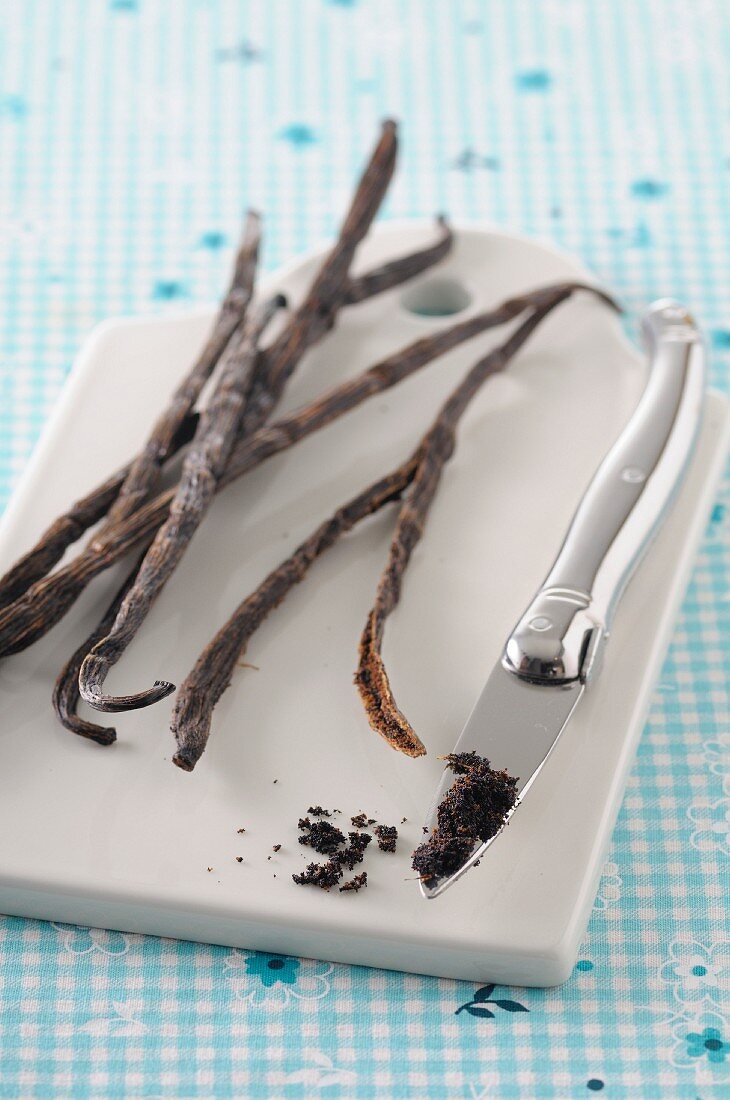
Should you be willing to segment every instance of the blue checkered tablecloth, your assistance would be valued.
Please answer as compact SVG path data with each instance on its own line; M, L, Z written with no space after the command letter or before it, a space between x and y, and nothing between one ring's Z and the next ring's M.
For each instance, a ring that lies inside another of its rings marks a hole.
M384 115L403 121L403 154L385 217L450 213L457 219L483 218L550 239L581 257L633 310L667 293L691 303L711 337L713 380L722 388L730 367L730 6L722 0L197 0L1 0L0 16L0 497L5 503L58 396L76 350L93 324L109 315L154 313L216 298L223 286L243 205L253 202L267 213L266 265L273 267L333 232L357 169ZM565 986L549 991L498 988L292 959L272 968L267 955L0 917L0 1097L491 1097L717 1098L730 1096L730 948L724 916L730 846L729 617L730 520L727 488L716 502L644 733L579 963Z

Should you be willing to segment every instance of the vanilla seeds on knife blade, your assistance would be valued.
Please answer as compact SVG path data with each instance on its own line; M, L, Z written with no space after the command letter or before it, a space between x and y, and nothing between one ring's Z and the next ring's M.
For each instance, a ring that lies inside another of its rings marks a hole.
M507 772L492 769L488 760L473 752L451 753L444 758L448 768L456 775L456 779L442 800L437 810L437 825L429 838L413 852L412 865L424 883L428 885L453 874L461 868L476 847L493 838L504 825L517 800L517 778L509 776Z

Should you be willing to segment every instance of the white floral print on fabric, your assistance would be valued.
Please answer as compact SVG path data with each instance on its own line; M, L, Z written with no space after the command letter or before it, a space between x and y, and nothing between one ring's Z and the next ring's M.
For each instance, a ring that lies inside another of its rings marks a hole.
M122 1002L116 1001L111 1004L113 1015L93 1018L79 1028L80 1031L93 1037L132 1037L144 1034L147 1029L144 1023L132 1015L129 1008Z
M703 752L704 758L712 773L724 779L730 778L730 734L722 734L718 737L707 741L703 743Z
M333 964L309 959L298 959L288 956L262 952L247 952L236 949L223 961L237 999L251 1005L261 1004L287 1006L292 1000L309 1001L321 999L331 990L328 977L334 969Z
M314 1064L289 1073L285 1078L286 1084L299 1084L321 1088L325 1088L332 1085L346 1085L353 1084L356 1080L355 1071L337 1068L331 1058L322 1052L311 1052L306 1060Z
M713 944L707 947L697 941L674 941L669 948L669 958L659 971L662 980L671 984L674 997L683 1006L696 1006L705 1001L721 1005L730 983L730 941Z
M610 861L605 864L601 878L594 907L599 910L606 910L612 907L621 897L622 880L618 873L618 865L614 862Z
M130 948L130 936L126 933L95 928L88 928L67 924L52 922L52 926L58 934L64 949L75 955L83 955L97 952L109 956L120 956L126 954Z
M705 852L716 850L730 854L730 798L725 797L714 801L702 800L692 803L687 811L688 818L696 827L690 835L690 842L698 851Z

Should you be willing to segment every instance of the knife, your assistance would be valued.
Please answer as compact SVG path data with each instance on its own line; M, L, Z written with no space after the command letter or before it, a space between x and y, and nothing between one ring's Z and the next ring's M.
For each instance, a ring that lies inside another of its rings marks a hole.
M425 898L437 897L483 856L529 791L583 694L597 678L616 607L633 571L664 520L683 477L696 441L702 412L706 369L704 343L689 311L675 300L661 299L650 306L641 321L649 362L648 382L631 419L599 467L579 505L557 557L544 582L512 632L456 744L454 752L475 752L489 760L493 768L517 778L517 800L496 835L477 845L453 874L419 883ZM445 769L425 822L429 835L436 826L438 806L457 777Z

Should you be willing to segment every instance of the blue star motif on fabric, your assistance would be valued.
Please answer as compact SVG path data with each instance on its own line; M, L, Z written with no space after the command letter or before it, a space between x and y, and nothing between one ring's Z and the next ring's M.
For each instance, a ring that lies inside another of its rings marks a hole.
M730 349L730 329L713 329L710 334L713 347L724 350Z
M631 186L631 193L633 197L645 199L655 199L663 197L669 190L668 185L661 181L650 178L643 178L633 182Z
M26 101L23 97L15 94L10 94L0 98L0 116L4 115L17 121L26 117L28 110Z
M228 238L222 231L211 230L203 233L200 238L200 246L212 251L216 251L225 247Z
M184 288L181 283L170 280L161 280L156 282L153 293L153 297L158 300L172 300L183 296L184 292Z
M278 134L279 138L286 141L296 147L305 147L316 143L317 139L315 131L308 125L301 123L293 123L281 129Z
M547 70L539 69L526 70L517 74L515 80L517 88L521 91L534 92L543 92L548 90L552 84L552 78L550 74Z

